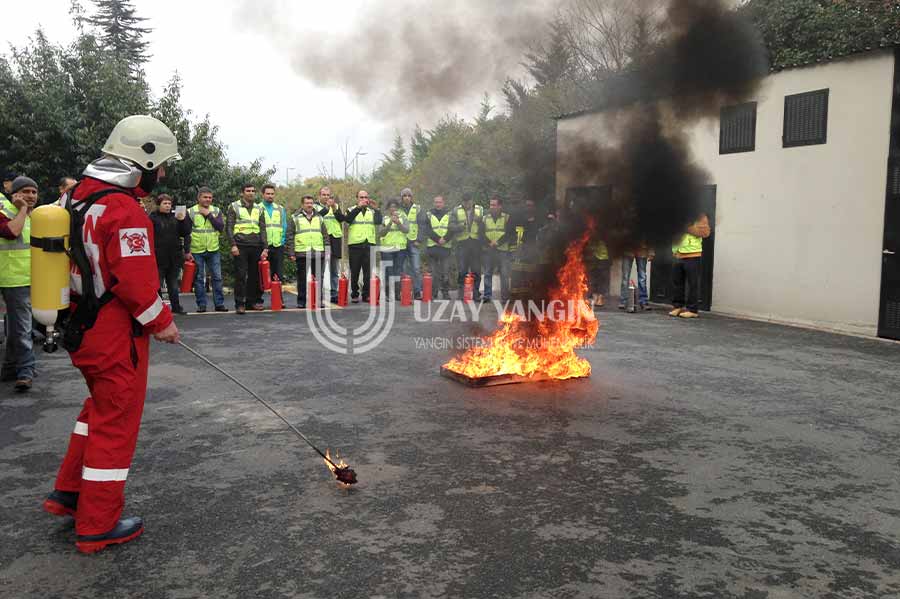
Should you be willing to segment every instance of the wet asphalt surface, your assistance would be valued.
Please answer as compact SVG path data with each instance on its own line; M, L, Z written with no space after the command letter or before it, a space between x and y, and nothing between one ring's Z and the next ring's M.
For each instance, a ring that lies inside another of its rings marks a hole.
M580 352L594 365L590 380L470 389L437 375L455 345L478 328L464 323L418 323L406 308L376 351L344 356L324 349L311 334L304 312L179 316L184 339L267 398L316 443L342 451L361 481L349 490L336 484L318 457L246 393L180 348L153 343L151 377L141 435L127 487L126 513L144 516L147 532L135 542L88 557L75 552L72 522L40 511L87 389L64 353L39 356L40 376L28 396L0 390L0 598L102 597L221 598L269 597L676 598L900 597L900 345L717 317L687 323L658 312L635 315L605 310L596 346ZM337 324L358 326L367 319L367 308L331 311ZM495 314L485 307L481 318L488 326Z

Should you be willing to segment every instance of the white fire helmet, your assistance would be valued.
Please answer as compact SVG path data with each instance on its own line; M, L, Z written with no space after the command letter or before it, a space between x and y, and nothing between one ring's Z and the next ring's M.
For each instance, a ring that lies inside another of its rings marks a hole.
M143 170L150 171L158 169L161 165L181 159L178 150L176 137L166 125L156 118L146 115L134 115L122 119L114 128L102 149L104 154L130 161Z

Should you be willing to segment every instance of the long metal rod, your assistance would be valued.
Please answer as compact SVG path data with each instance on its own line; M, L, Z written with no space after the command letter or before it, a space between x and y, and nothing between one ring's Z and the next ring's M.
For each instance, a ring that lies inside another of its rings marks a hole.
M292 431L304 441L334 468L339 468L335 463L308 439L305 435L278 412L275 408L233 376L201 354L187 345L183 342L179 340L178 344L185 349L225 376L247 392L287 425Z

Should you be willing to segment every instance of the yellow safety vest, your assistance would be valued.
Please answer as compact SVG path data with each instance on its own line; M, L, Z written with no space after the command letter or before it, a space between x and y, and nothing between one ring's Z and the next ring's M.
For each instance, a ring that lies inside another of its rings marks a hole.
M298 253L304 253L310 249L314 251L324 251L325 247L325 241L321 230L324 219L316 213L310 220L302 212L294 216L295 233L294 238L294 250Z
M474 217L472 222L468 229L465 229L457 235L456 239L459 241L470 239L477 239L478 235L478 230L477 219L482 217L483 213L482 207L478 205L474 205L473 209ZM467 220L467 216L465 208L461 205L456 208L456 217L458 222L465 224Z
M219 232L214 229L210 221L199 212L198 206L193 206L187 211L192 223L191 242L191 253L217 252L220 247L219 236ZM220 213L220 209L214 206L210 206L210 218L218 217Z
M285 209L280 205L273 203L273 209L271 218L263 205L263 213L266 224L267 242L268 246L275 247L282 247L284 244L284 236L283 219L285 215Z
M418 234L418 225L417 220L419 208L419 205L414 203L411 206L409 211L406 215L409 230L407 234L407 239L411 241L417 240Z
M430 222L432 231L440 237L445 238L445 243L442 247L450 249L453 244L451 240L447 238L448 230L449 232L450 213L448 211L440 220L432 213L428 211L429 222ZM429 237L427 241L427 247L434 247L439 245Z
M520 247L523 243L525 230L524 226L519 225L515 227L516 235L516 248Z
M234 234L242 234L246 235L253 234L260 234L259 220L261 207L259 203L254 203L251 211L247 209L239 199L231 205L235 213L236 217L234 229Z
M397 227L393 227L382 237L381 244L383 251L398 251L405 250L407 246L407 235ZM383 226L386 227L393 224L389 216L383 218Z
M484 216L485 236L489 241L494 242L498 241L504 235L509 216L505 213L501 213L499 217L495 220L489 211L488 214ZM500 251L509 251L509 243L496 245L496 249Z
M680 243L674 246L673 247L673 254L689 254L702 253L702 238L688 233L685 233Z
M334 208L329 208L328 211L324 217L325 225L329 236L338 239L343 238L343 227L341 222L338 222L334 213ZM320 204L316 203L314 207L317 213L322 211L325 207Z
M366 242L374 245L376 242L376 228L374 220L374 210L371 208L367 208L365 213L359 212L354 221L349 225L348 232L348 245L354 245Z
M7 288L31 286L31 258L30 239L31 225L30 216L26 216L25 224L21 233L15 240L0 239L0 287ZM15 218L19 210L7 199L3 198L0 201L0 211L11 220Z

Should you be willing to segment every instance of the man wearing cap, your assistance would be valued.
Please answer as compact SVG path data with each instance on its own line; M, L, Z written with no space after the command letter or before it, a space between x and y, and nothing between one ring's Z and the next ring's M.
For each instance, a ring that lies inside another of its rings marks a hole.
M128 542L140 536L144 529L141 517L122 517L124 490L136 445L146 393L149 363L149 338L176 344L180 337L171 312L158 295L159 282L154 251L154 230L138 199L151 193L158 180L164 177L169 164L179 159L176 136L160 121L144 114L126 117L115 126L102 150L102 156L88 165L79 184L70 192L69 208L76 232L69 244L74 267L71 274L71 294L75 307L64 330L63 341L74 365L81 371L90 394L77 418L51 494L44 500L44 510L54 515L75 517L76 548L82 553L94 553L110 545Z
M15 391L24 392L31 388L35 370L35 360L32 337L32 317L30 291L31 278L30 239L30 214L38 200L38 185L29 177L19 176L12 181L9 190L12 201L0 196L0 291L6 306L8 331L1 379L5 382L15 381Z

